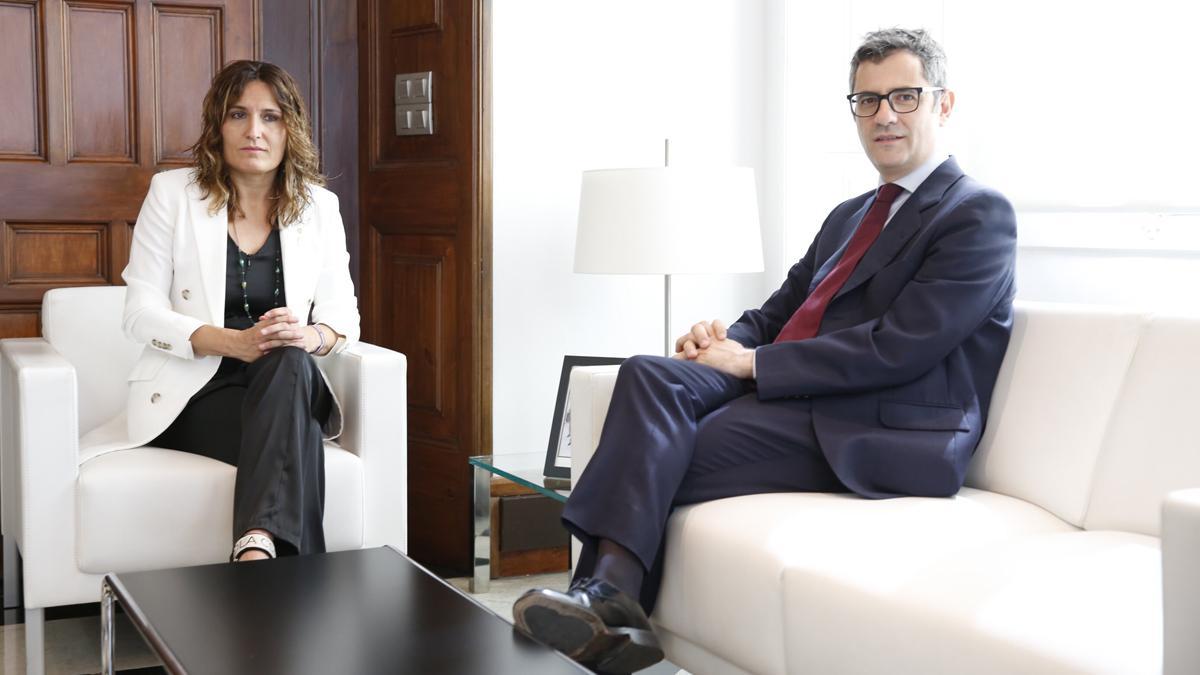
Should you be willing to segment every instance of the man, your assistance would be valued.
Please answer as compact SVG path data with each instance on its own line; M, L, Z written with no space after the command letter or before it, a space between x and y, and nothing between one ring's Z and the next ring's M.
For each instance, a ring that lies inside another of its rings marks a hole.
M749 310L727 330L719 320L699 323L677 341L675 359L636 356L621 366L599 447L565 507L563 522L584 544L574 581L566 594L534 588L513 606L518 628L600 672L633 672L663 657L647 618L659 591L666 520L675 506L739 495L787 491L851 491L869 499L904 495L951 496L959 489L983 429L986 411L1011 330L1016 219L1008 200L964 175L954 160L938 151L938 135L953 111L955 96L946 86L943 50L923 31L892 29L869 34L851 61L850 106L865 153L880 174L880 188L844 202L831 212L803 259L792 267L784 284L759 309Z

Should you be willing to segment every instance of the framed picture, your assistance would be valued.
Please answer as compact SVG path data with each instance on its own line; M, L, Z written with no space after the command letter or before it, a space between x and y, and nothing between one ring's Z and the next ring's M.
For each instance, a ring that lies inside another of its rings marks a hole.
M625 358L566 355L563 359L545 462L544 475L551 478L569 479L572 444L570 377L572 369L577 366L620 365Z

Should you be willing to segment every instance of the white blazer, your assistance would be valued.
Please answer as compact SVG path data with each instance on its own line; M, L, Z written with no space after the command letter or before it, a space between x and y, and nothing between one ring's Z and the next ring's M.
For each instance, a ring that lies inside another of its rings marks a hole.
M189 336L204 323L223 328L227 253L227 211L224 207L212 215L193 178L193 168L165 171L154 176L136 223L128 265L121 275L128 286L122 327L130 339L147 345L130 374L127 408L127 442L120 445L144 445L164 431L182 411L191 397L214 376L222 357L194 355ZM360 317L349 271L349 258L337 196L321 187L311 186L312 202L299 221L280 229L285 295L293 315L305 321L311 309L313 323L324 323L346 337L338 351L359 339ZM329 439L341 432L341 409L336 397L330 418L323 431Z

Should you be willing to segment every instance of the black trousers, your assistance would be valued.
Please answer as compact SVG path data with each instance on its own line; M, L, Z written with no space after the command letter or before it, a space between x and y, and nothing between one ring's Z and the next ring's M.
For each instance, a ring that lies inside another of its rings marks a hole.
M150 445L202 455L237 466L231 541L251 529L259 528L272 533L279 556L325 552L323 525L325 479L322 428L332 410L332 398L313 358L300 348L286 347L273 350L250 364L226 358L214 378L193 396L179 417Z
M611 539L637 555L647 572L639 599L648 614L653 609L661 582L667 519L677 506L736 496L773 492L843 492L847 490L824 458L813 431L810 402L805 399L759 400L752 383L693 362L654 356L634 356L621 366L596 453L574 486L563 514L564 525L584 544L575 572L578 578L593 574L599 538Z

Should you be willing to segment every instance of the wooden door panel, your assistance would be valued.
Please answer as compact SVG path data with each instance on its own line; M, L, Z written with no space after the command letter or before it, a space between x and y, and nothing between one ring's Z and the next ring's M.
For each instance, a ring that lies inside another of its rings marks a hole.
M408 162L399 166L389 167L389 171L377 171L372 174L372 189L364 195L364 206L374 217L375 229L384 234L455 234L459 223L463 216L464 188L457 179L463 168L452 162Z
M256 0L173 0L169 5L143 0L0 0L0 83L4 96L0 127L0 305L6 337L22 331L35 336L42 293L53 287L118 283L127 258L131 232L153 173L187 161L184 154L199 134L201 100L215 71L226 59L254 57Z
M395 347L407 356L409 379L409 434L453 446L457 439L456 418L458 393L452 385L458 379L455 337L458 333L457 299L458 295L458 264L454 237L436 236L390 235L381 237L381 262L378 280L381 292L376 297L387 298L384 306L376 308L376 316L384 317L383 332L393 337Z
M35 1L0 1L0 65L0 92L4 92L0 108L0 160L44 159L44 126L43 119L45 86L42 80L42 42L40 38L39 8Z
M487 66L483 41L488 32L486 0L360 0L363 29L359 40L363 99L361 129L365 151L362 164L363 243L362 292L371 313L363 328L366 339L406 353L409 364L409 553L415 558L444 572L463 573L471 566L468 456L490 452L490 339L488 275L490 214L488 210L486 96ZM394 82L397 74L432 71L433 135L396 136L394 125Z

